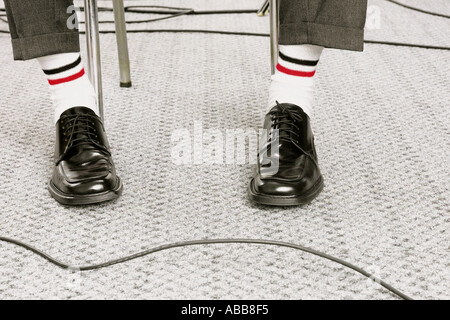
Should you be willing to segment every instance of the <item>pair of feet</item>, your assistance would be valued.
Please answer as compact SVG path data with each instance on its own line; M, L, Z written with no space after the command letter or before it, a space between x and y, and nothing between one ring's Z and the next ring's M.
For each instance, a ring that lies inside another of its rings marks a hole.
M323 187L323 179L319 168L309 116L299 107L292 104L276 104L266 116L263 129L265 133L261 139L257 174L251 181L248 188L248 193L251 200L259 204L279 206L303 205L309 202L319 194ZM122 182L116 173L105 131L101 120L90 108L80 107L74 107L64 112L56 124L56 134L55 165L49 187L50 194L59 202L66 205L83 205L99 203L119 198L123 188Z

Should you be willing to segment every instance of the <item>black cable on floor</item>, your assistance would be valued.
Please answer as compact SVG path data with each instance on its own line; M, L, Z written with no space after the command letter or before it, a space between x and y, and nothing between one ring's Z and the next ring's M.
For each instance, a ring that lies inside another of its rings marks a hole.
M224 14L251 14L255 13L256 14L259 10L251 9L245 9L223 10L198 10L190 9L190 12L186 15L210 15L219 14L223 15ZM139 8L151 8L155 6L139 5L135 5L133 6L125 6L125 12L145 14L162 14L177 13L175 12L169 12L163 11L149 10L145 9L145 11ZM177 8L165 7L168 9L181 9Z
M183 8L163 6L151 5L147 5L143 6L125 6L124 9L125 12L131 12L145 14L163 14L168 16L158 18L143 20L127 20L126 23L128 24L147 23L165 20L170 19L184 15L190 14L194 13L194 9L190 8ZM148 10L144 12L138 10L136 11L130 10L137 7L153 8L153 10ZM115 20L103 20L98 23L100 24L115 23ZM101 8L101 11L109 11L113 12L113 8ZM84 22L80 22L80 24L84 24ZM155 9L163 9L161 10L154 10Z
M410 6L400 2L393 0L384 0L386 1L397 5L411 10L426 14L444 18L450 19L450 16L434 12L424 10L416 7Z
M356 266L346 261L307 247L291 243L271 240L249 239L215 239L197 240L173 243L159 246L125 257L94 265L84 266L72 266L62 262L41 251L30 245L17 240L4 237L0 237L0 241L7 242L19 246L32 252L40 256L55 265L63 269L76 270L81 272L86 271L98 270L104 268L123 263L158 252L176 248L202 245L223 244L251 244L266 245L291 248L318 256L340 264L357 272L379 284L391 292L405 300L413 300L413 299L375 276Z

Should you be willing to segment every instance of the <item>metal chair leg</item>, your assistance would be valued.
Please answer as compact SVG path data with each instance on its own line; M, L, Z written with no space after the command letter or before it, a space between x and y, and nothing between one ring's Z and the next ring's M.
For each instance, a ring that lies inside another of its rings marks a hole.
M104 119L103 104L102 82L100 48L99 37L98 14L97 0L84 0L85 6L85 22L86 30L87 52L87 59L88 75L97 95L97 102L101 118Z
M260 9L258 10L257 15L260 16L264 16L268 13L269 9L269 1L271 0L265 0L265 1Z
M120 87L131 87L132 85L130 71L130 65L128 45L127 38L126 23L124 11L124 5L123 0L113 0L113 4L115 20L115 25L116 35L118 50L119 63L120 71Z
M271 71L273 75L278 61L279 43L278 45L279 37L279 0L270 0L270 33L271 67Z

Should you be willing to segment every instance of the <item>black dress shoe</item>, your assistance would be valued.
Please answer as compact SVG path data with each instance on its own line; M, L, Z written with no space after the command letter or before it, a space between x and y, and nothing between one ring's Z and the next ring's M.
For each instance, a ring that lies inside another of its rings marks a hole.
M49 192L58 202L68 205L82 205L98 203L115 199L119 197L123 188L121 181L117 175L111 156L110 149L101 119L91 109L84 107L74 107L64 112L56 124L56 134L55 165L49 187Z
M248 190L250 199L257 203L276 206L285 206L300 205L308 203L316 197L323 189L323 179L318 164L313 135L310 125L310 120L307 114L298 106L291 104L278 104L266 115L264 125L265 133L261 139L258 160L258 173L251 181Z

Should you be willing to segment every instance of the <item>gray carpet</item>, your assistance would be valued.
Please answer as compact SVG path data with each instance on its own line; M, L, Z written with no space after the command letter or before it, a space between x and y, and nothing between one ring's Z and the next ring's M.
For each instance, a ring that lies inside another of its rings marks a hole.
M120 90L114 35L102 35L106 126L118 171L125 184L123 196L115 203L81 208L69 208L58 205L48 194L46 187L51 172L54 137L53 116L45 79L36 62L13 62L9 36L0 34L0 73L4 80L0 90L0 142L2 149L0 160L0 235L21 239L49 253L60 260L76 265L97 263L131 254L158 245L176 241L209 238L259 238L293 242L323 251L365 268L414 298L423 299L450 299L449 199L450 119L450 52L375 45L366 45L365 53L325 50L319 67L313 127L326 186L322 194L309 205L299 208L270 208L253 205L246 197L246 186L254 171L252 165L174 165L170 159L172 147L171 134L180 127L193 131L194 121L202 121L205 129L258 129L262 122L269 81L269 47L267 38L218 35L157 33L129 35L133 88ZM9 244L0 243L0 299L138 299L202 299L395 299L399 298L356 273L329 261L288 249L253 245L213 245L170 250L102 270L80 273L61 270L29 252ZM373 0L381 10L381 30L368 30L366 38L450 46L450 20L426 16L379 0ZM183 17L131 28L200 28L268 32L268 18L245 15ZM197 9L258 8L261 0L170 0L163 4L193 7ZM403 1L426 9L450 14L450 4L447 0ZM144 3L161 4L157 0Z

